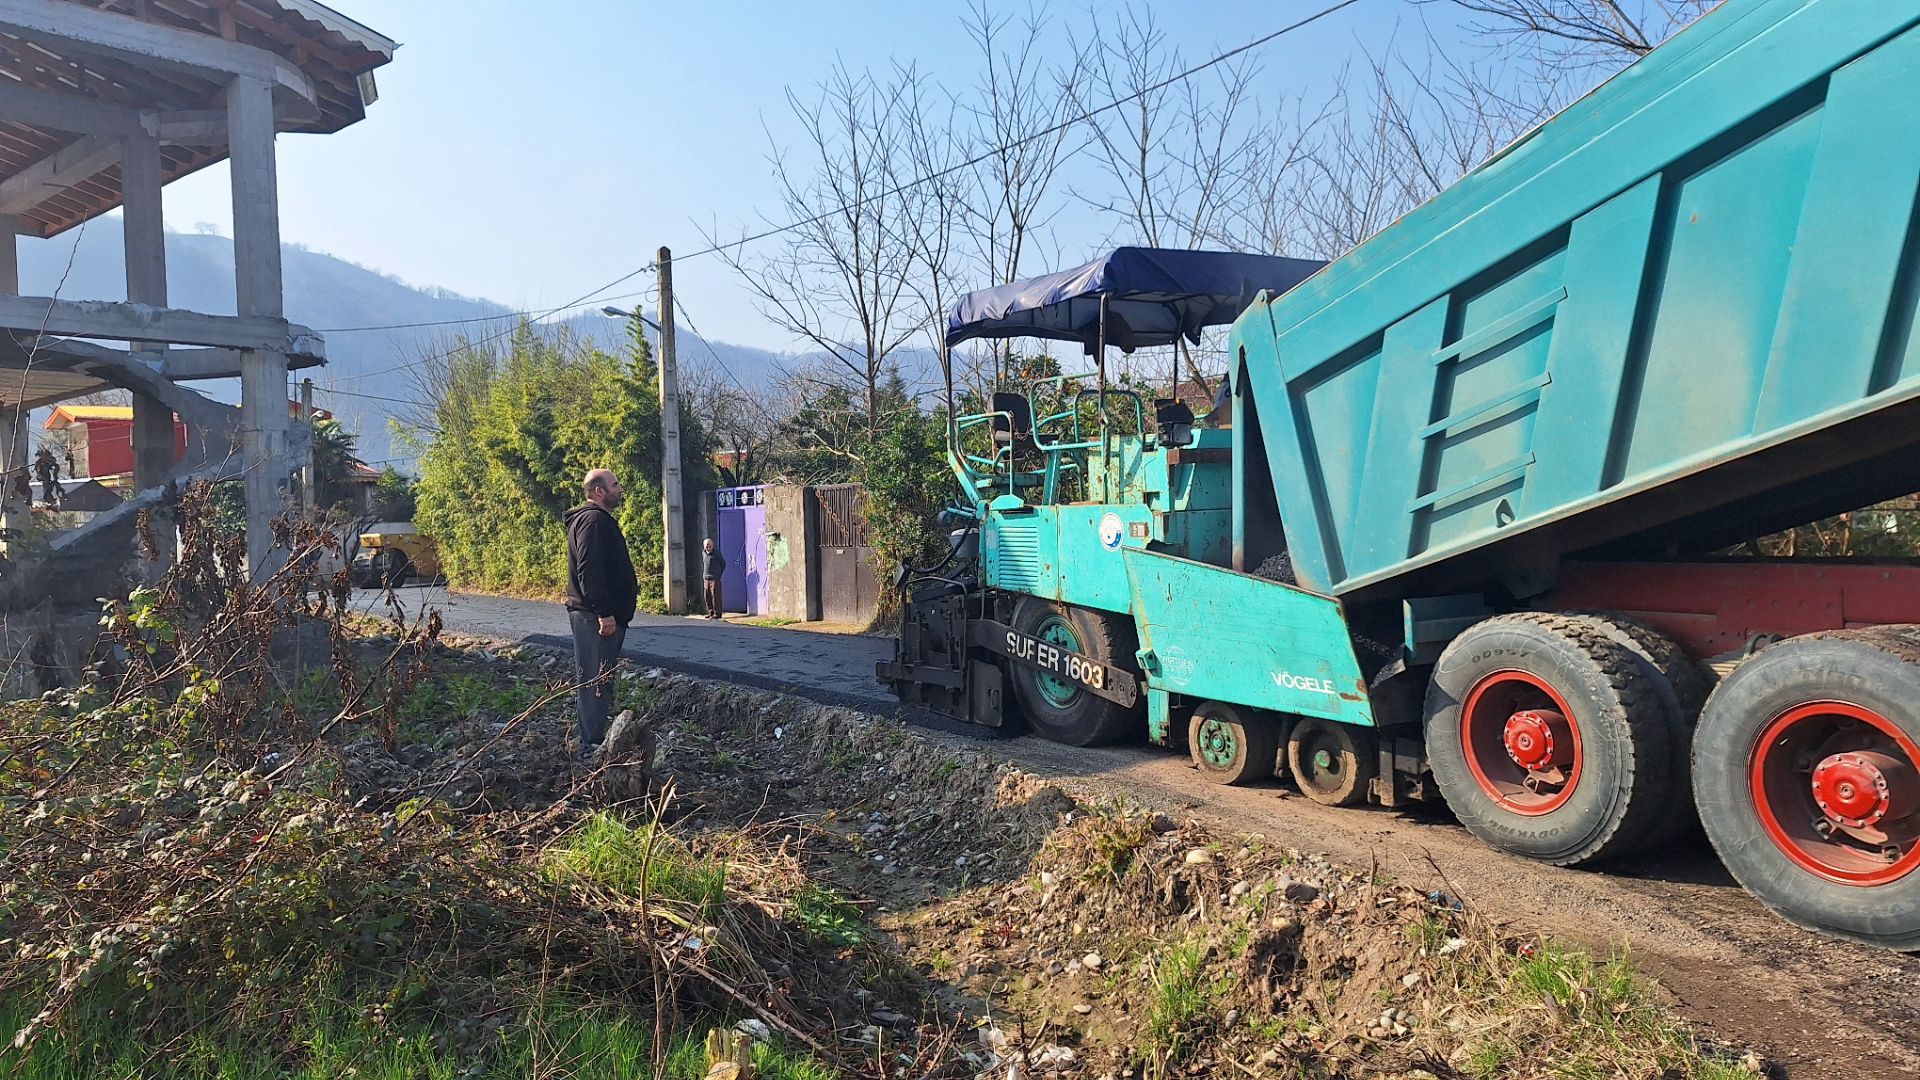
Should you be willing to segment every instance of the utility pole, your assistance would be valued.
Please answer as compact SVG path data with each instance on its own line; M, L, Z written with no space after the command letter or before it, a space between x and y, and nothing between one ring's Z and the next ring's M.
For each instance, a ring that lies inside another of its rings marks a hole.
M677 368L675 353L674 313L670 249L663 246L657 252L659 299L659 384L662 431L662 507L665 544L663 594L668 614L684 615L687 609L686 556L683 528L682 469Z
M308 453L301 469L300 488L303 511L310 512L317 507L317 494L314 489L317 475L317 441L313 438L315 422L313 400L314 386L311 378L303 378L301 388L301 417L308 427Z

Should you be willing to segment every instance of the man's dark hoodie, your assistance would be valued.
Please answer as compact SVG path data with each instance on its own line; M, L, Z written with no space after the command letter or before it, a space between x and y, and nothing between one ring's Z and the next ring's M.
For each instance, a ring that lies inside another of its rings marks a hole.
M568 541L568 575L567 608L612 618L623 627L631 622L637 605L637 579L623 535L613 515L597 505L588 503L567 512L564 518Z

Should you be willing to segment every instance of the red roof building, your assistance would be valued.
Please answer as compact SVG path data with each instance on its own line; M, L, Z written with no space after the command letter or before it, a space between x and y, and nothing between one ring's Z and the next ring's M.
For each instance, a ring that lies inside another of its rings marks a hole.
M44 425L46 432L65 431L72 456L74 477L100 479L130 476L133 471L132 431L133 411L132 406L66 404L54 407ZM183 459L188 445L188 427L176 417L175 424L175 460ZM297 420L300 416L299 402L290 402L291 415ZM326 410L314 409L314 416L322 420L331 416Z

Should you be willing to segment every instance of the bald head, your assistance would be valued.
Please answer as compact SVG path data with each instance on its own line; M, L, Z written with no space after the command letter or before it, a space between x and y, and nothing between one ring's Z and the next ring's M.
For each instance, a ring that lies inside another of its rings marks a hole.
M616 509L623 501L624 493L612 470L598 468L589 471L584 478L583 487L586 500L608 510Z

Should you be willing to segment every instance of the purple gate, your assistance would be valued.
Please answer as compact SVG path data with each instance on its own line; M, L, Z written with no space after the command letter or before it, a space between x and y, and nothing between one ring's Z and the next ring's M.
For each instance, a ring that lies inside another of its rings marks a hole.
M768 589L766 523L763 488L755 487L720 489L715 492L717 516L716 547L727 563L722 578L722 610L728 612L757 615L766 613Z

